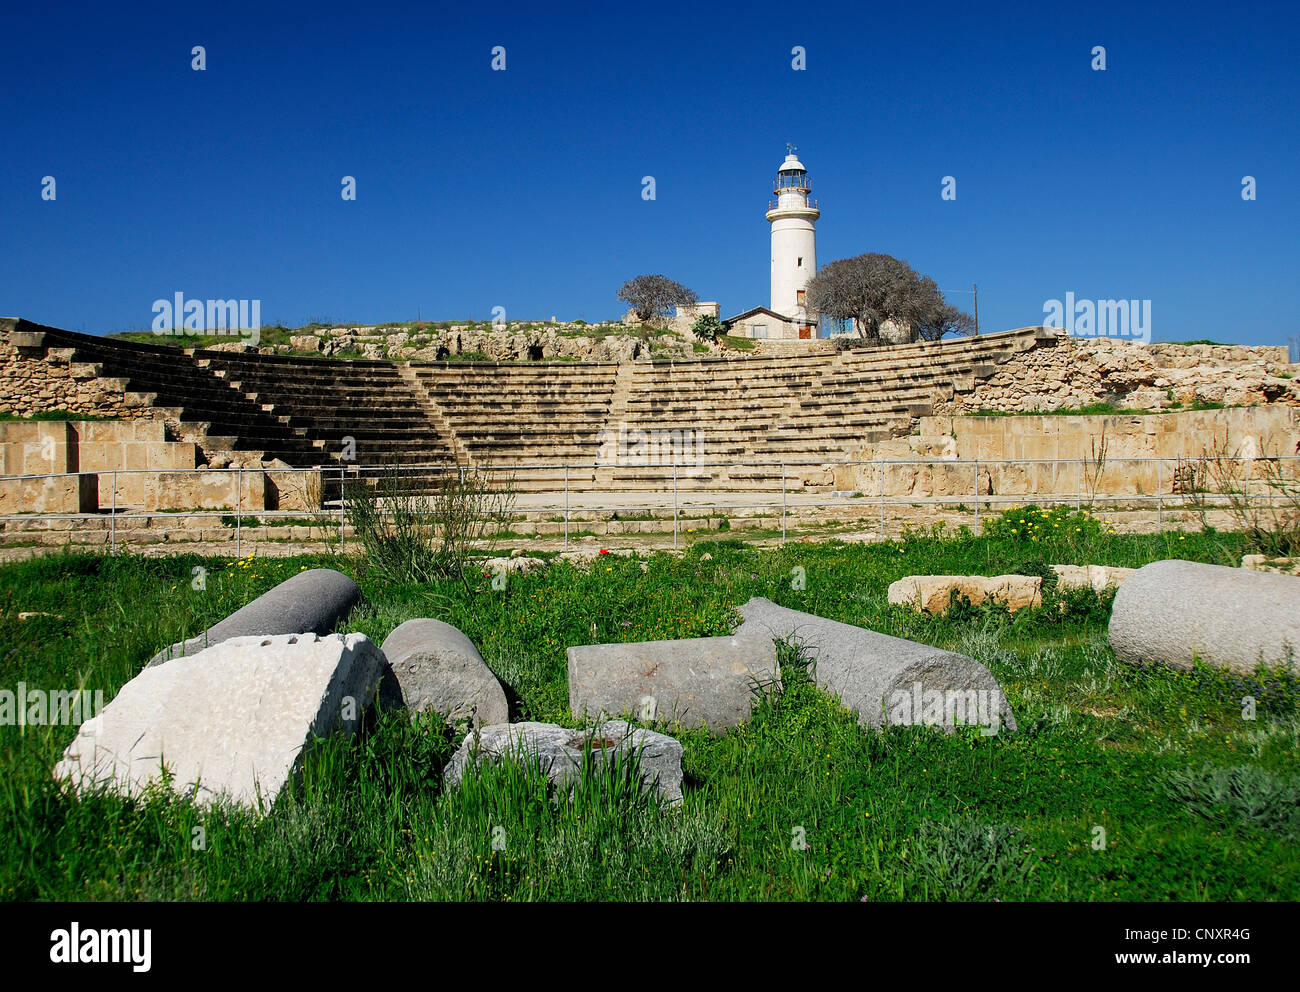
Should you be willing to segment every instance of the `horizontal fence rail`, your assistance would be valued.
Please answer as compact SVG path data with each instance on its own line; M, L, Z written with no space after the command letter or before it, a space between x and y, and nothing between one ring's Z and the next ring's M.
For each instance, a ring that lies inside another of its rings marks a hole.
M645 464L634 459L470 465L337 465L308 468L261 468L127 469L0 476L0 492L14 491L6 503L22 505L24 487L46 480L79 480L94 476L97 491L108 490L108 505L95 512L21 512L0 514L0 524L9 532L13 523L108 520L110 548L117 550L117 522L134 520L234 518L233 537L238 555L242 550L244 520L312 520L313 526L336 527L340 547L347 547L347 487L362 484L381 493L384 480L414 494L430 496L454 477L474 473L491 487L529 497L528 505L502 507L501 515L553 514L564 519L564 547L570 546L570 523L576 514L672 512L674 549L679 546L682 511L767 511L780 518L781 540L785 542L791 512L849 508L872 509L884 537L887 511L903 508L949 509L969 515L973 531L979 534L982 515L1025 503L1156 510L1156 529L1164 529L1164 512L1249 507L1300 506L1300 454L1264 457L1231 456L998 459L911 458L905 459L745 461L691 461ZM125 480L153 477L161 488L187 476L224 479L234 498L232 507L141 509L117 498ZM248 480L252 477L301 478L296 494L312 493L318 505L292 509L267 509L254 505ZM730 476L737 469L763 469L780 480L769 487L743 486L746 475ZM602 473L636 470L638 486L602 478ZM860 472L842 478L865 484L841 488L823 480L846 469ZM799 470L821 472L821 479L805 489ZM714 485L682 487L703 480ZM1014 484L1017 491L993 491Z

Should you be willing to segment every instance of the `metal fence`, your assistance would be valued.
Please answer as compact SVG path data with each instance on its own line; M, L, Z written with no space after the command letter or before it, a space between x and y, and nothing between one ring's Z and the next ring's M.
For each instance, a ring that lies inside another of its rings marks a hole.
M410 492L434 492L450 474L480 473L501 491L511 491L528 503L505 508L507 515L550 514L563 520L563 543L568 549L572 523L597 513L671 513L674 549L679 546L683 511L747 512L779 519L781 541L786 541L790 520L830 509L856 508L876 516L883 537L889 510L945 510L968 516L973 532L979 534L982 520L1007 508L1031 503L1128 512L1155 510L1155 528L1163 531L1166 512L1246 507L1250 512L1300 511L1300 454L1268 457L1154 457L1007 459L930 458L857 460L703 461L650 465L603 462L531 462L467 467L440 465L384 466L340 465L321 468L251 469L247 468L125 469L0 477L0 491L44 480L78 480L91 475L110 497L96 513L0 513L0 528L9 533L21 532L13 524L52 521L107 522L108 544L118 549L119 523L138 520L232 518L231 536L240 555L246 521L311 521L348 546L348 516L344 492L361 481L373 487L386 475L396 473ZM203 509L138 507L118 498L126 478L193 475L233 477L234 505ZM320 505L314 508L266 509L251 498L250 476L261 481L268 475L281 479L301 474L303 493L319 485ZM745 487L731 472L757 468L779 476L780 485ZM599 481L599 473L636 468L640 487ZM815 486L806 488L800 479L811 472ZM827 473L853 485L824 482ZM648 485L657 473L659 486Z

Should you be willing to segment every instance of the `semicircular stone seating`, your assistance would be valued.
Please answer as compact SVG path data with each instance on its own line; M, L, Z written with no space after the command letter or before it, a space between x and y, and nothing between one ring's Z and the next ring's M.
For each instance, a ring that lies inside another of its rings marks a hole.
M517 489L554 489L566 479L572 489L665 489L675 485L689 489L781 489L784 479L798 485L798 470L781 464L841 460L874 441L911 432L914 422L1018 353L1055 342L1036 327L972 338L828 353L625 363L535 362L394 362L172 348L113 340L15 321L25 357L78 364L122 394L126 405L165 422L175 438L194 441L208 459L223 450L294 466L485 466L506 470L530 468L516 477Z

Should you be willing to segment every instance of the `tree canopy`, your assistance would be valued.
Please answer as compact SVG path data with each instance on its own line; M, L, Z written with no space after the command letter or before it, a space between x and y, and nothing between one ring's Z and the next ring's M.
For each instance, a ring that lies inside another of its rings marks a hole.
M668 315L675 307L686 306L699 302L697 294L681 284L662 275L641 275L629 280L618 290L617 298L627 303L640 321L648 323Z
M860 338L872 342L880 341L882 325L888 322L907 330L914 339L937 340L947 333L971 333L974 321L965 313L947 303L934 280L915 271L907 262L886 254L868 253L830 263L819 270L806 287L805 306L808 314L842 320L853 319Z

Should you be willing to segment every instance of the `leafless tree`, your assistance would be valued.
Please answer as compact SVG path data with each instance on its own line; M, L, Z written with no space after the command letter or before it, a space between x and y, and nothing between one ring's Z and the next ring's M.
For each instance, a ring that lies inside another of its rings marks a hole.
M973 335L975 327L973 318L956 307L945 303L927 314L916 326L919 339L937 341L947 334L952 333L964 335Z
M815 275L806 288L805 305L810 315L824 316L839 320L853 319L859 336L867 342L879 342L882 325L889 322L927 340L935 340L950 332L965 332L974 323L966 314L948 305L934 280L918 273L906 262L886 254L869 253L829 263Z
M697 294L681 284L661 275L641 275L626 282L618 291L617 297L628 304L639 320L645 323L653 323L668 315L674 308L694 304L699 300Z

